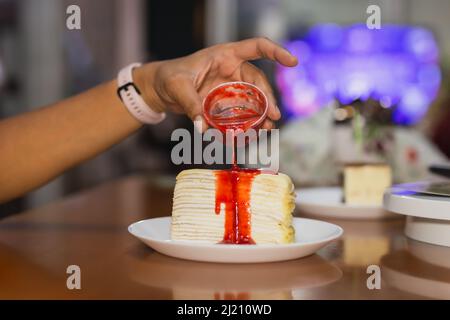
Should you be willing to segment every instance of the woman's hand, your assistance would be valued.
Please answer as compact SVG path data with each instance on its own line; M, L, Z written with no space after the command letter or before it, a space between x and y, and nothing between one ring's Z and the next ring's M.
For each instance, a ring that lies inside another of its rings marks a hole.
M178 113L185 113L194 121L202 120L202 100L211 89L224 82L235 81L244 81L254 84L264 91L269 101L268 117L262 127L269 129L273 127L272 121L279 120L280 114L272 90L263 72L247 61L264 58L276 61L285 66L297 66L297 58L289 53L286 49L265 38L255 38L237 42L221 44L204 49L182 58L146 64L142 67L135 70L136 83L140 88L147 103L156 111L162 112L167 110ZM206 130L207 124L203 120L201 131Z

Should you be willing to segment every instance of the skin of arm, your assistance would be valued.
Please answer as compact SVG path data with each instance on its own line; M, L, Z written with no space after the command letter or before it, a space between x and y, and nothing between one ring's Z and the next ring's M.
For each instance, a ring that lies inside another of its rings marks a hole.
M10 200L34 189L48 182L66 170L101 153L137 130L142 124L129 113L116 93L117 81L113 80L75 96L42 108L0 121L0 203ZM266 94L269 100L268 118L262 127L269 128L273 126L272 120L279 120L280 114L269 84L263 73L246 61L262 58L273 60L287 66L295 66L298 60L282 47L264 38L256 38L238 42L223 44L204 49L186 57L165 61L149 63L133 71L134 80L147 104L156 112L168 111L187 114L192 120L202 120L201 101L208 91L219 83L230 81L247 81L260 87ZM202 121L202 131L206 130L206 122Z
M71 167L93 157L126 137L138 129L142 125L130 115L116 94L116 81L112 81L80 94L52 105L5 120L0 123L0 202L8 200L30 191L39 186L44 184Z

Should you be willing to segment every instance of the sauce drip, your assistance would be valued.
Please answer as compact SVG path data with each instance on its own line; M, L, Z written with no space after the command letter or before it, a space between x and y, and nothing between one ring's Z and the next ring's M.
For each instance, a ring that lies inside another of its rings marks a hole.
M229 170L221 170L215 171L216 180L215 213L220 214L222 207L225 212L225 229L222 244L256 244L251 236L250 196L253 178L261 172L257 169L244 169L239 167L236 162L236 147L237 135L251 128L257 129L261 125L267 101L264 95L255 87L239 83L233 83L227 86L219 87L206 97L204 104L204 110L207 121L225 135L227 130L231 130L233 134L231 145L233 151L232 166Z
M227 170L221 170L215 171L216 181L215 208L215 213L219 215L223 206L225 213L224 235L221 243L226 244L256 244L251 235L250 196L253 178L261 172L257 169L245 169L238 166L236 160L236 133L238 129L245 130L246 121L240 120L241 114L234 115L235 123L240 123L244 126L235 126L233 122L227 123L220 130L223 132L230 129L234 131L231 145L232 149L232 167ZM244 120L248 119L247 113L243 113Z
M220 170L215 172L216 178L215 214L220 214L221 208L224 207L225 213L225 229L222 243L229 244L256 244L251 237L251 215L249 211L250 205L250 195L253 178L261 172L256 169L241 169L235 163L230 170Z

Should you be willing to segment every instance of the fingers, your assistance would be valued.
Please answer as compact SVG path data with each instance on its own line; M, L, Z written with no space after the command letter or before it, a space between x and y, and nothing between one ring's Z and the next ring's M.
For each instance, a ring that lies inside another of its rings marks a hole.
M174 101L181 107L186 114L194 123L194 125L198 131L203 132L208 128L206 122L202 116L202 102L200 97L195 89L191 79L182 77L178 77L173 81L169 82L166 89L169 94Z
M261 126L262 129L270 130L274 128L275 128L275 126L274 124L271 120L267 119L263 122L262 128Z
M268 112L267 116L271 119L275 121L280 119L281 115L279 108L277 106L276 100L274 96L273 91L266 77L262 71L250 63L246 62L241 65L241 76L244 81L255 84L258 87L264 92L268 100Z
M296 66L298 62L297 58L288 51L279 45L272 41L266 38L260 37L262 38L254 38L236 42L232 44L234 51L235 55L239 58L245 61L253 60L263 58L269 59L277 62L285 66L291 67Z

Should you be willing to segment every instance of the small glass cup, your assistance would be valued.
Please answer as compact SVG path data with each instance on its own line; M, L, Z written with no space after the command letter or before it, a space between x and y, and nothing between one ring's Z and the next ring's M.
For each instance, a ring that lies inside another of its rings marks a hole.
M209 91L203 102L203 111L204 117L209 125L225 133L227 129L235 131L246 131L251 128L256 130L260 129L267 115L268 107L268 99L261 89L250 83L237 81L238 82L227 82L219 85Z

